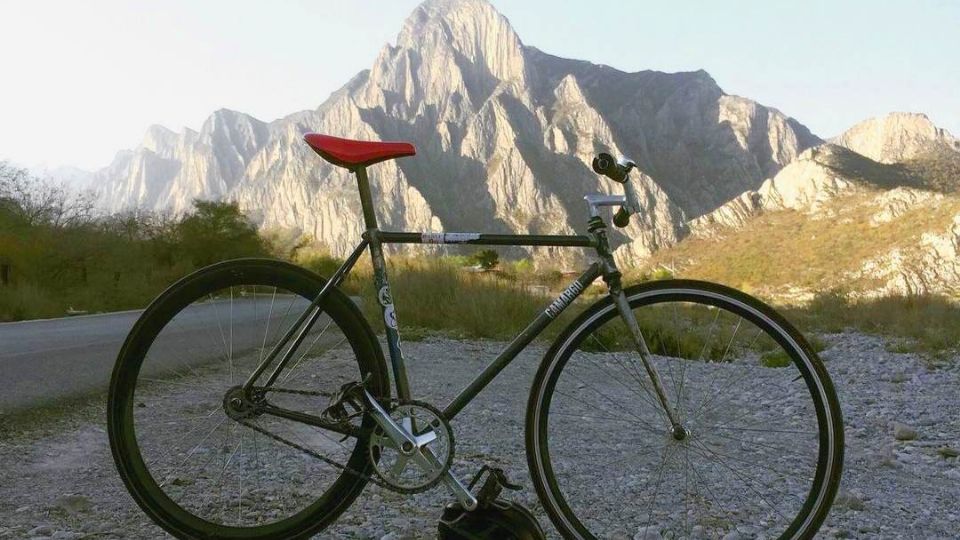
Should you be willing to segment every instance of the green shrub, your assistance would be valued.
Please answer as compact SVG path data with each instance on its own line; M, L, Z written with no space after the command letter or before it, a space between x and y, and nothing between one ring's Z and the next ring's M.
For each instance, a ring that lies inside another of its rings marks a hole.
M494 249L483 249L474 254L473 258L480 267L486 270L490 270L498 266L499 262L499 254Z
M343 264L344 260L339 258L333 257L327 254L315 254L296 261L297 263L314 272L326 278L330 278L339 268Z
M765 367L772 368L783 368L788 367L792 364L792 360L786 352L782 350L779 350L762 354L760 358L760 364Z
M659 280L672 279L674 276L673 272L666 268L661 266L654 270L650 277L653 280Z

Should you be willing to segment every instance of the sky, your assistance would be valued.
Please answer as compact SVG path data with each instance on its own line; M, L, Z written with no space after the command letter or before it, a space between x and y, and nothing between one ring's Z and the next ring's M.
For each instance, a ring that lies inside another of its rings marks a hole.
M198 129L208 114L219 108L235 109L269 121L299 110L314 108L356 73L371 66L383 44L394 42L403 22L419 2L410 0L202 0L98 0L0 0L0 158L29 167L71 165L92 170L107 165L119 149L136 147L149 124ZM958 136L960 129L960 0L808 0L804 2L772 2L768 0L629 1L491 0L510 21L524 43L556 55L610 65L623 70L708 71L726 92L752 98L794 117L822 137L834 136L860 120L894 111L920 111Z

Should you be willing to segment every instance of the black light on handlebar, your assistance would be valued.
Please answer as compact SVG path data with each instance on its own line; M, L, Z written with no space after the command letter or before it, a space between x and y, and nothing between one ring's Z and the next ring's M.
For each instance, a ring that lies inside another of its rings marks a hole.
M594 171L619 183L624 184L629 196L632 191L627 183L629 172L636 166L634 162L627 160L618 161L611 155L607 153L600 153L593 159L592 166ZM613 217L613 223L619 228L626 227L630 223L631 211L622 206Z
M594 171L598 174L603 175L619 183L624 183L630 168L620 165L609 153L600 153L593 161L592 166Z

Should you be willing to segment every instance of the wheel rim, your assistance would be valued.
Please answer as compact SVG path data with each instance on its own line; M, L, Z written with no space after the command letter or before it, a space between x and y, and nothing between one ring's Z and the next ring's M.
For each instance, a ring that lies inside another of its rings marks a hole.
M756 307L718 293L661 289L635 294L630 298L670 401L676 406L681 426L671 426L651 389L643 368L612 305L582 320L557 350L536 400L535 471L545 485L541 492L556 523L569 534L584 537L635 536L654 532L665 537L714 537L737 531L741 537L757 536L794 538L816 529L833 492L823 479L838 465L836 427L826 409L829 395L810 358L788 331Z
M137 478L133 489L161 512L160 522L172 520L191 529L240 536L314 526L319 508L338 506L358 480L329 465L241 424L247 422L355 469L364 470L367 462L362 450L356 451L354 439L339 441L333 433L256 412L230 391L240 386L258 362L304 310L318 288L308 280L279 280L268 273L253 273L253 279L234 275L224 287L192 286L187 298L174 298L154 316L163 321L135 362L126 362L136 383L128 385L125 414L124 468ZM362 379L355 338L350 338L329 315L322 316L277 382L275 387L332 393L345 383ZM328 403L327 397L269 393L271 404L317 415Z

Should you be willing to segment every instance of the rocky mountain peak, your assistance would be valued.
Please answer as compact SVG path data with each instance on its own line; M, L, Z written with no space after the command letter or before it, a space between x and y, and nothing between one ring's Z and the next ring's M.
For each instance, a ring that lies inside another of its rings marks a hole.
M402 27L395 45L385 45L374 63L313 110L292 114L267 125L245 114L224 109L213 113L198 133L157 132L156 140L120 157L98 174L104 207L113 211L135 206L159 210L186 211L194 199L233 199L264 228L295 229L324 243L338 256L350 251L359 236L362 221L353 179L343 170L329 165L306 148L301 135L308 130L361 140L408 140L418 147L417 157L379 164L370 171L381 224L392 229L564 234L584 231L587 215L583 195L616 189L591 171L590 160L600 150L636 158L643 172L636 184L645 208L623 236L616 237L620 257L635 261L686 236L688 218L703 215L744 191L756 189L804 150L821 141L790 117L745 98L727 95L705 71L685 73L627 72L581 60L562 59L525 46L508 21L485 0L429 0L414 10ZM584 255L567 250L539 250L534 257L562 267ZM157 156L151 149L168 140L170 151Z
M523 78L523 44L507 19L485 0L429 0L416 8L405 22L397 40L397 48L415 50L424 62L435 61L439 55L451 54L458 68L473 70L480 69L499 81L519 80Z
M214 148L223 147L233 147L240 158L244 162L258 150L265 142L268 136L268 129L267 124L249 115L239 112L223 108L216 111L204 121L199 133L199 140L204 144L209 145ZM237 171L242 174L242 170Z
M175 145L178 138L178 134L161 125L155 124L148 127L141 143L141 147L158 154L163 154L168 152L171 147Z
M937 148L941 149L945 148L960 152L960 141L944 129L936 126L924 113L895 112L883 116L869 119L855 125L832 141L881 163L897 163L912 159Z

